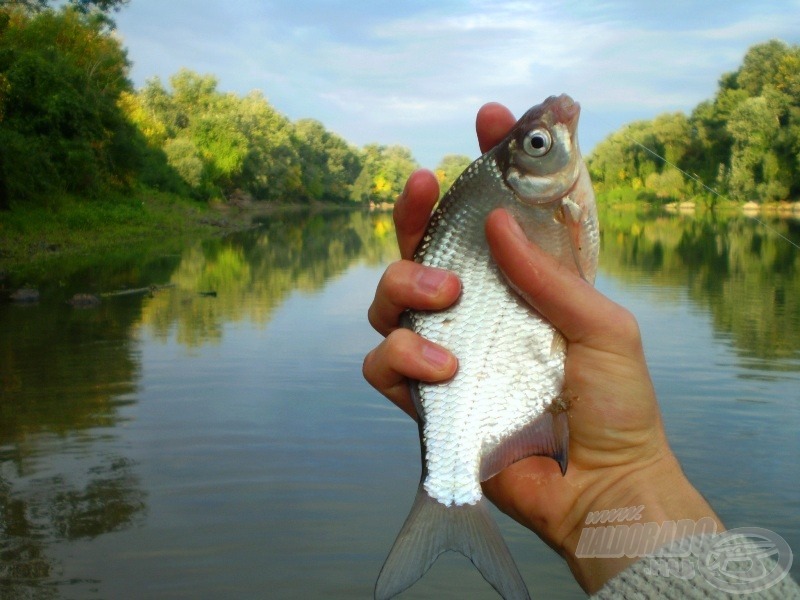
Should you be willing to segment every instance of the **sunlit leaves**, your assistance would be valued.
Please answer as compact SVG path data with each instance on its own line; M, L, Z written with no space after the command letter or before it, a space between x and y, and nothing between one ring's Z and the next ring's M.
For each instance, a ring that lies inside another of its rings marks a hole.
M244 191L257 200L360 202L392 202L402 189L406 178L417 165L408 149L396 146L368 146L360 151L316 120L304 118L293 123L277 111L260 92L253 92L243 97L219 91L217 78L183 69L170 78L168 88L157 78L149 81L136 95L135 101L126 100L123 105L148 139L163 149L172 165L199 197L226 196L238 190Z
M136 92L127 77L129 65L124 47L109 31L104 14L124 4L121 0L75 0L59 10L48 8L49 2L19 2L0 4L0 145L5 150L0 162L0 209L68 190L80 196L99 196L113 188L131 187L137 183L202 199L249 197L257 200L295 202L393 202L402 190L406 178L418 165L407 148L396 146L356 148L317 121L305 118L293 123L277 111L260 91L241 96L219 90L217 77L181 68L166 84L154 77Z
M126 53L118 41L104 31L101 23L74 10L47 11L31 16L22 10L0 10L4 22L0 32L0 72L3 119L0 123L0 145L5 151L3 173L5 186L12 201L24 201L40 197L51 191L66 190L87 195L96 195L112 187L129 184L142 161L142 147L136 130L125 118L118 105L121 94L130 90Z
M353 183L360 172L361 165L357 151L342 138L335 134L326 130L321 122L311 119L303 119L295 122L294 133L298 143L298 149L303 165L302 174L304 190L309 197L318 199L345 200L350 198Z
M352 196L355 201L379 203L393 203L402 190L407 178L418 166L411 153L407 148L400 146L386 146L371 144L363 148L361 159L363 165L360 173L353 186Z
M680 113L658 116L654 120L635 123L612 135L598 145L588 161L596 189L606 198L618 189L637 189L635 182L644 182L635 196L641 199L679 200L701 198L710 203L717 199L705 186L711 187L735 200L760 202L786 200L800 195L800 47L773 40L753 47L748 51L739 70L722 76L715 99L699 104L688 118ZM686 173L679 184L676 167ZM650 156L642 155L643 147L652 152Z
M459 176L471 163L472 159L467 156L450 154L443 157L435 171L434 171L440 186L440 194L442 195L446 192Z

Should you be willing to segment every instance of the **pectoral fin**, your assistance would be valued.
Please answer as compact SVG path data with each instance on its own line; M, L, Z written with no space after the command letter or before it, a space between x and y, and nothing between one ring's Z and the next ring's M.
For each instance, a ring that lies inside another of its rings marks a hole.
M583 279L588 281L583 268L582 251L582 223L584 215L584 211L580 204L567 197L562 202L560 210L563 221L568 230L571 251L578 273Z
M566 472L568 459L568 451L569 433L567 412L563 411L556 412L546 411L536 419L522 428L511 436L485 452L481 461L480 480L485 481L515 462L530 456L549 456L558 462L563 476Z

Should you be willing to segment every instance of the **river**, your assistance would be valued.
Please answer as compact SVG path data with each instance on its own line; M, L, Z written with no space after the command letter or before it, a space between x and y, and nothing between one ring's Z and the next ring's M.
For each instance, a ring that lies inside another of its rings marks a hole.
M125 256L56 262L29 282L43 289L38 305L0 305L0 596L4 598L368 598L381 565L411 505L420 473L415 425L361 380L361 358L379 339L366 322L366 311L381 273L396 256L389 214L341 213L271 216L257 229L189 245L166 255L133 249ZM800 253L781 235L800 243L800 222L605 211L598 288L637 314L670 439L687 473L730 527L756 526L771 529L800 551ZM560 558L528 531L497 513L504 536L534 597L583 598ZM449 552L403 598L497 598L467 559ZM150 294L106 296L96 308L77 309L64 303L74 292L98 292L170 284Z

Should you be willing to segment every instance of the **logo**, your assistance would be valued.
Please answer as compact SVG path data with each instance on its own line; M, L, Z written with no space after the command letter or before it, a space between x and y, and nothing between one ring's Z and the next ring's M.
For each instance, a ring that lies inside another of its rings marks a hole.
M747 594L766 590L779 582L789 573L793 560L793 554L786 540L776 533L767 529L746 527L728 530L716 536L716 522L712 519L666 521L662 523L641 522L642 506L589 513L576 550L576 556L580 558L593 558L646 557L645 571L650 574L687 580L700 576L711 586L729 594Z
M704 554L698 558L697 568L709 583L722 591L732 593L749 593L764 590L774 585L784 578L789 571L793 561L792 551L783 537L767 529L746 527L729 530L721 534Z

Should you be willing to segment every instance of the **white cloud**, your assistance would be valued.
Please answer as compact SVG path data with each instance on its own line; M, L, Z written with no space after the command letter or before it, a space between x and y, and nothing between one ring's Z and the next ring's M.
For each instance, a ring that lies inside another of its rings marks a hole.
M498 99L519 113L551 93L569 92L604 125L589 125L582 137L590 146L627 116L631 119L679 109L687 110L714 93L719 75L737 67L748 46L777 36L791 43L800 42L800 15L796 0L775 0L763 3L714 0L705 3L632 0L589 4L563 0L495 1L485 0L400 3L391 5L369 2L331 5L315 0L301 7L242 0L235 12L209 0L176 0L168 5L173 15L166 15L163 1L136 0L117 17L122 33L129 46L137 81L158 73L168 75L182 66L218 75L222 86L242 93L260 87L277 108L293 118L311 116L358 144L371 134L380 143L406 143L429 167L446 152L474 153L473 132L453 133L454 124L470 123L480 103ZM183 20L178 13L192 13Z

